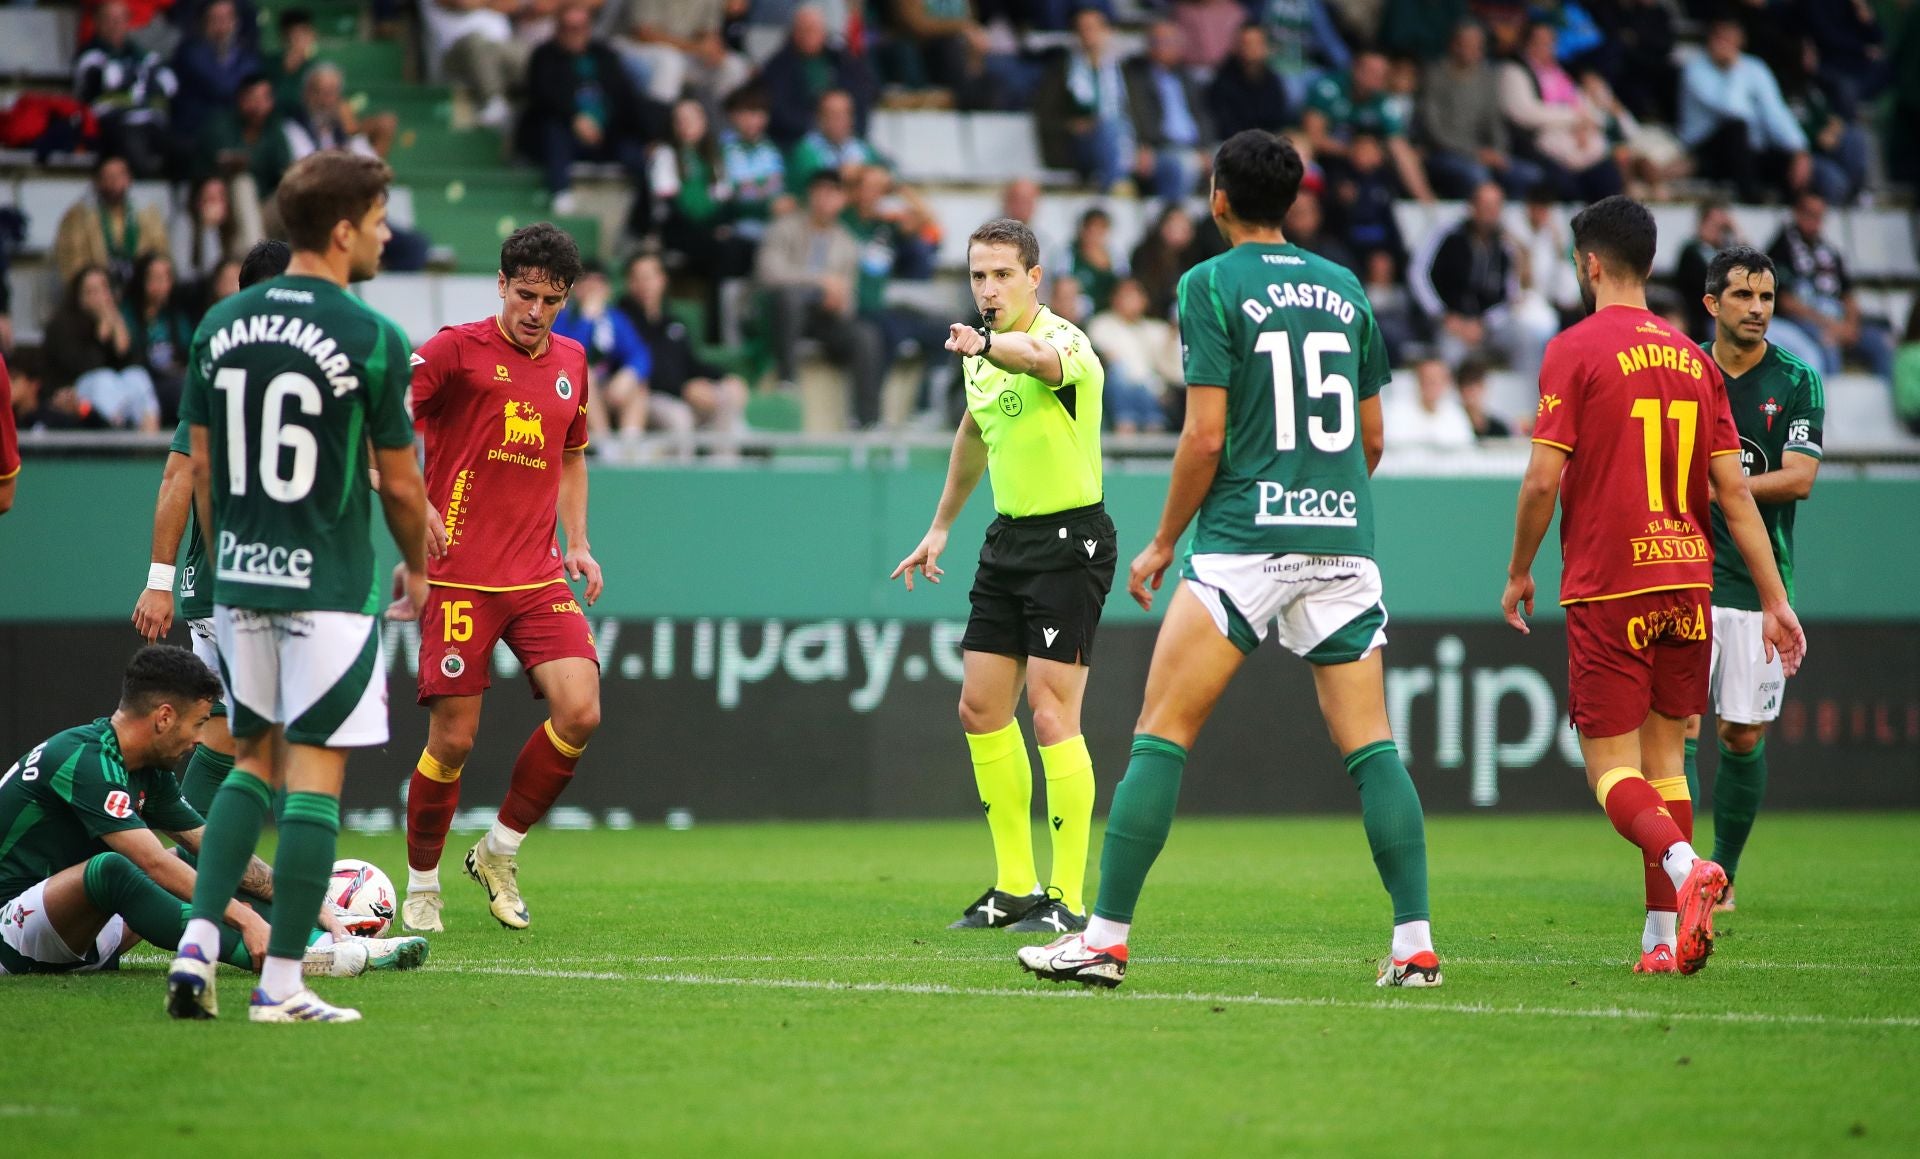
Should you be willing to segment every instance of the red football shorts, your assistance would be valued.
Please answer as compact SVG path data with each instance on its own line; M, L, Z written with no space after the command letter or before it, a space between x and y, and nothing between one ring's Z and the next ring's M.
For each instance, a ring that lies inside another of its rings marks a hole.
M566 658L598 659L589 624L573 592L561 580L539 588L494 592L442 586L431 586L427 606L420 618L418 697L420 704L441 695L478 695L490 686L490 662L497 642L503 640L528 673L541 663Z
M1712 623L1709 588L1661 590L1613 599L1576 603L1566 606L1570 716L1579 733L1594 738L1617 736L1638 730L1653 710L1675 719L1703 713L1708 703Z

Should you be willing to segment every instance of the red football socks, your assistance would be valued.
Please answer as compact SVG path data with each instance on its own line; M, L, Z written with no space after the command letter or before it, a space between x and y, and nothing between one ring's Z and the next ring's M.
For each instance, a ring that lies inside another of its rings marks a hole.
M1643 850L1648 859L1657 862L1668 849L1686 839L1673 817L1668 804L1637 770L1619 767L1604 774L1596 787L1596 793L1616 831Z
M407 848L409 868L423 872L437 869L458 801L461 769L445 766L424 751L410 780L407 801Z
M569 745L556 734L550 721L546 721L531 734L514 764L508 795L499 812L499 821L516 832L524 833L546 815L572 778L583 748Z
M1647 783L1661 798L1683 840L1691 843L1693 834L1693 807L1685 776L1652 780ZM1677 893L1670 876L1664 867L1659 852L1648 853L1643 850L1646 906L1648 911L1677 911Z

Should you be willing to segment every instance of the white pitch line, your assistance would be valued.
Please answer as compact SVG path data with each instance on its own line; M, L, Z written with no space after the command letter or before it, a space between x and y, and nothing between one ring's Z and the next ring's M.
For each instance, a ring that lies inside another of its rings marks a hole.
M1739 1024L1920 1028L1920 1016L1836 1017L1805 1013L1660 1011L1619 1007L1579 1008L1434 1002L1397 998L1368 1001L1346 999L1195 993L1126 991L1103 995L1087 990L1028 987L965 987L934 983L851 982L809 979L753 978L688 973L622 975L603 972L572 972L525 968L451 966L447 972L631 981L650 984L901 995L1155 1002L1372 1011L1417 1011L1474 1015L1650 1021L1680 1021Z

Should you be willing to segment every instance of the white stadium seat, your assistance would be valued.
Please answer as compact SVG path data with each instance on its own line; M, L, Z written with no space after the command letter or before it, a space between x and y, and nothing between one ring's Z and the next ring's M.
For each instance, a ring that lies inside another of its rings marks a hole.
M869 140L908 180L920 182L973 179L962 144L963 118L957 113L933 110L893 110L875 112Z
M446 275L438 278L439 295L435 307L439 325L460 324L498 313L501 308L497 275Z
M967 118L965 155L977 181L999 184L1023 176L1042 181L1045 170L1032 116L1024 113L976 113Z
M0 7L0 75L67 79L71 77L77 39L77 11L69 8L40 8Z
M1852 212L1850 236L1843 245L1851 273L1861 277L1910 279L1920 277L1920 258L1916 257L1913 221L1906 212L1897 210L1865 209Z
M444 323L438 307L437 278L433 275L418 273L386 273L357 287L361 299L397 324L416 347L432 336Z

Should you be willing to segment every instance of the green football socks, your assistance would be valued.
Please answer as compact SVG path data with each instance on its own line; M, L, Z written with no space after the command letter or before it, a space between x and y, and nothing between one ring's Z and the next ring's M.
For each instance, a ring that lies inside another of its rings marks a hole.
M140 871L129 859L119 853L109 852L96 855L86 863L83 873L83 887L89 903L100 913L120 916L128 928L148 942L165 949L177 949L187 921L187 906ZM222 924L220 931L219 959L242 969L251 969L251 959L237 931Z
M1418 794L1392 740L1382 740L1345 755L1344 762L1360 793L1364 826L1379 875L1393 902L1395 924L1430 920L1423 814Z
M1697 764L1699 742L1697 738L1686 738L1683 747L1683 768L1688 790L1688 799L1698 805L1701 801Z
M1077 735L1052 746L1041 746L1039 751L1046 780L1047 809L1052 842L1051 885L1060 891L1062 904L1075 914L1085 915L1084 887L1095 786L1091 758L1083 736Z
M1757 816L1765 790L1768 773L1764 737L1751 752L1743 754L1731 752L1723 743L1719 749L1719 761L1713 803L1715 823L1715 837L1713 859L1723 867L1730 882L1734 880L1741 855Z
M340 814L338 799L325 793L288 792L279 825L279 839L274 865L274 899L268 957L299 961L303 956L334 865Z
M203 919L218 925L247 868L272 807L273 794L268 784L246 770L235 768L221 785L209 810L203 835L191 912L193 919ZM308 919L318 912L317 896ZM276 897L280 886L276 879Z
M1093 912L1110 922L1130 923L1147 875L1165 844L1176 809L1181 778L1188 755L1183 747L1153 735L1139 734L1134 737L1128 769L1116 789L1108 817L1102 852L1100 888Z
M985 734L966 734L980 800L992 835L997 865L996 890L1017 896L1030 895L1039 885L1033 854L1031 821L1032 771L1024 739L1017 719L998 731Z
M219 753L205 745L196 745L180 783L182 798L204 818L208 816L217 792L234 767L235 758L231 755Z

